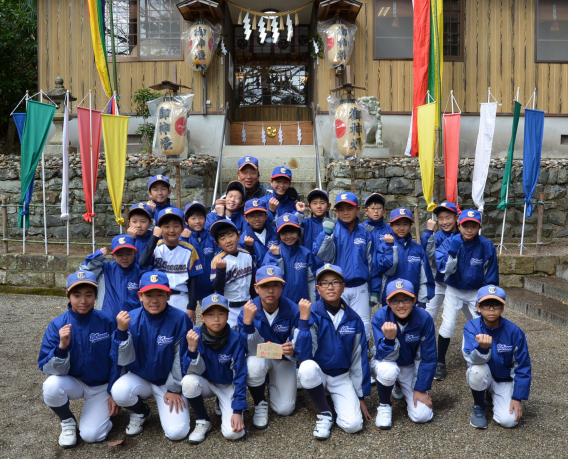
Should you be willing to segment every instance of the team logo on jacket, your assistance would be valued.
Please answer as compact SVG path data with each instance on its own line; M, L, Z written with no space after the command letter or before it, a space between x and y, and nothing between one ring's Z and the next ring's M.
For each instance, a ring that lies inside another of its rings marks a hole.
M362 238L355 238L354 240L354 244L357 245L362 245L366 244L366 241Z
M218 362L221 364L225 364L230 361L231 361L232 357L232 354L219 354L218 358Z
M399 289L403 287L403 282L401 281L397 281L395 284L397 289L398 287Z
M119 238L119 242L120 244L124 244L125 243L125 239L126 238L123 237Z
M165 345L170 344L174 342L174 337L169 337L158 335L157 340L158 341L156 341L158 345Z
M489 287L488 290L488 292L492 294L496 293L496 288L494 287Z
M269 275L273 275L274 273L274 269L272 268L267 268L267 274Z
M482 259L472 258L470 260L470 265L474 266L477 265L481 265L483 264L483 260Z
M501 344L497 344L497 352L499 353L512 352L513 350L513 346L511 345Z
M284 215L283 217L283 221L287 222L291 220L290 219L288 215Z
M420 335L405 334L405 341L408 343L412 342L416 342L420 340Z
M343 335L348 334L355 334L356 332L356 331L355 327L351 327L346 325L342 325L344 326L339 327L338 332Z
M89 341L93 343L104 340L110 338L110 337L109 333L105 333L91 333L89 336Z
M421 261L421 258L416 256L408 256L407 259L408 262L411 263L416 263Z
M203 251L205 255L206 254L212 254L214 252L214 248L212 247L205 247Z
M172 213L172 209L171 208L167 208L166 210L165 208L165 213L168 214Z
M308 266L307 263L300 262L296 262L294 265L294 269L299 270L307 269Z
M213 295L211 298L212 301L214 302L218 302L219 300L219 296L217 295Z
M151 275L150 277L150 281L154 283L158 281L158 275Z
M278 324L273 327L273 331L276 333L281 333L288 332L291 326Z
M139 290L139 283L133 282L128 282L127 287L128 290Z
M258 206L259 202L258 200L253 200L252 204L254 205L252 206Z
M85 273L83 272L78 272L77 274L77 278L80 279L84 279L85 277Z
M474 215L474 211L468 211L468 217L474 217L475 213Z
M273 241L268 241L266 244L267 247L269 248L274 245L277 245L278 243L278 241L276 240L271 240Z

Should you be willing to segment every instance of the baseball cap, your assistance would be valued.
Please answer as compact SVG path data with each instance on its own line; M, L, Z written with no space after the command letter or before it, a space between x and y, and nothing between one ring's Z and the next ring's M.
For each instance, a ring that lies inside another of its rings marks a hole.
M194 200L186 205L184 211L184 216L186 216L187 215L189 210L193 208L198 208L204 212L206 215L207 213L207 209L205 205L205 204L200 201Z
M259 163L257 158L252 156L243 156L245 157L241 157L238 161L238 167L239 171L243 166L250 165L257 169L259 168Z
M163 175L159 174L155 176L154 176L149 179L148 186L149 191L154 183L161 182L166 183L169 189L170 185L170 179Z
M284 177L289 179L292 180L292 173L290 169L286 167L277 167L273 170L271 178L273 179L279 177Z
M73 288L78 285L82 284L86 284L94 286L98 288L97 278L93 272L80 270L72 274L67 277L67 281L66 285L67 293Z
M310 203L313 199L317 198L321 198L329 202L329 197L328 192L317 188L308 193L307 198L308 203Z
M129 219L131 214L135 211L140 211L145 213L151 220L153 217L153 212L150 206L143 202L142 202L132 205L129 211Z
M450 202L443 202L436 206L436 207L433 211L433 213L437 215L439 211L449 211L455 213L457 216L458 212L457 206L454 203Z
M171 215L178 216L181 221L183 225L184 221L184 213L179 208L175 207L168 207L159 212L157 226L159 226L161 221L163 217Z
M372 194L368 196L365 200L365 207L368 207L371 203L376 201L380 202L383 206L383 208L386 204L386 200L385 198L382 194L378 193L372 193Z
M403 279L399 279L389 282L386 288L386 298L387 300L398 293L403 293L416 298L413 285L410 281Z
M354 193L350 192L343 192L336 197L335 202L335 206L336 206L340 203L344 202L350 204L354 206L358 206L358 199L356 195Z
M120 234L122 235L115 236L112 240L111 251L113 254L117 251L122 248L128 248L133 249L137 252L134 239L129 235Z
M222 219L214 222L213 223L210 227L209 231L211 236L216 240L216 234L221 230L225 229L229 227L232 228L239 233L238 229L232 221L226 219Z
M391 224L395 221L402 218L406 218L410 220L413 224L414 222L413 217L413 213L409 209L402 207L395 209L391 211L389 224Z
M278 234L284 226L292 226L298 228L300 228L298 217L294 214L289 213L285 213L284 215L278 217L276 221L277 231Z
M267 203L265 200L261 199L254 199L246 201L244 211L245 216L249 213L256 211L261 211L268 212L268 208Z
M493 285L486 285L479 289L477 297L477 303L483 302L488 299L495 299L504 304L505 304L506 300L506 295L505 291L501 288L497 286Z
M334 265L327 263L316 272L316 281L324 274L327 272L332 272L338 275L343 279L344 277L342 270L339 266Z
M230 192L228 191L236 190L242 193L243 197L247 196L246 195L246 190L244 184L237 180L233 181L232 181L227 185L226 189L226 193Z
M270 265L265 265L258 269L256 273L256 277L255 280L257 285L262 285L262 284L274 281L279 281L285 284L282 271L279 267Z
M143 292L155 289L158 289L170 292L169 281L167 276L164 272L160 271L153 270L143 274L140 280L140 287L139 292Z
M472 209L467 209L462 211L459 217L458 223L461 224L466 221L474 221L480 224L481 226L482 222L482 218L481 214L478 210Z
M204 298L201 303L201 310L202 314L208 309L214 306L220 306L228 311L230 310L229 305L227 298L222 295L215 293Z

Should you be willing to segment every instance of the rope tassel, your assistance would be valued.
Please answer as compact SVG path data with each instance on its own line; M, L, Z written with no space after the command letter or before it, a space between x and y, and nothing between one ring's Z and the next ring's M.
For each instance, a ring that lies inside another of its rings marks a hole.
M283 18L284 17L280 16L279 28L280 30L284 30Z
M238 23L238 25L242 25L242 10L239 10Z
M253 17L252 30L256 30L257 28L257 17L256 15L254 16Z
M270 17L267 17L267 20L266 31L269 32L271 31L271 21Z
M297 12L295 12L295 26L299 26L299 18Z

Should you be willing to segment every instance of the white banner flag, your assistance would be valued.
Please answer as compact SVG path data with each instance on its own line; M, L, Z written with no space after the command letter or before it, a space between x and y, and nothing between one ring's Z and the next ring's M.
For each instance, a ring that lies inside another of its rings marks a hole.
M69 197L69 160L68 156L69 152L69 119L68 98L69 94L67 93L65 101L65 108L63 126L63 133L62 156L63 163L62 172L62 182L61 205L61 219L65 220L69 219L68 201Z
M490 103L482 103L480 113L480 123L476 148L474 170L472 184L472 198L479 211L483 213L484 205L484 193L489 167L496 120L497 102Z

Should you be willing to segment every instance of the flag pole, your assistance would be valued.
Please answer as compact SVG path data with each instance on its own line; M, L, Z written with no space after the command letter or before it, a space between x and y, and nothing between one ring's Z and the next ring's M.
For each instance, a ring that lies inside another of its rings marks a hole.
M525 225L526 217L526 213L527 203L525 202L524 206L523 219L522 230L520 248L520 255L522 255L524 246L523 244L524 240ZM535 89L532 97L533 101L532 106L533 110L535 109L536 95L536 87Z
M90 130L90 153L91 175L91 197L92 205L91 214L94 214L94 190L93 181L94 181L93 174L93 143L92 120L92 94L90 89L89 92L89 108ZM92 253L96 252L95 251L95 234L94 215L91 215L92 231ZM98 163L97 165L97 173L98 171Z
M44 230L44 234L45 254L48 255L47 236L46 210L46 202L45 179L45 156L44 149L42 149L42 177L43 199L43 210ZM43 103L43 90L40 89L40 102Z
M21 253L25 254L26 252L26 216L24 212L23 219L23 252ZM27 109L29 96L29 92L30 91L26 90L25 100L26 106L26 117L27 115ZM24 209L25 207L25 199L24 201Z
M68 216L66 223L66 234L67 252L68 257L70 253L70 242L69 238L70 226L69 205L68 201L68 197L67 196L66 205L66 212ZM69 102L69 90L67 90L65 104L66 104L66 108L68 108ZM67 145L63 146L67 151L67 155L69 151L69 143L67 140ZM68 181L68 177L67 175L67 179Z

